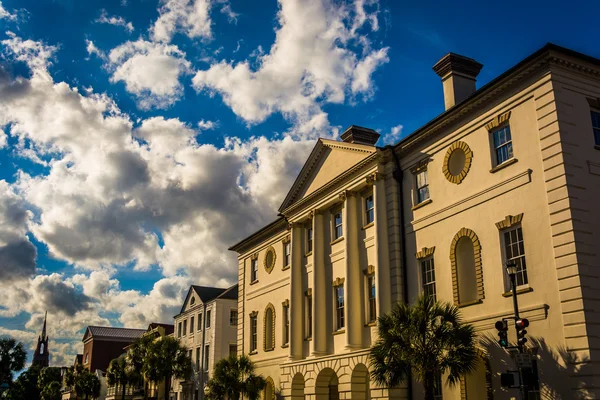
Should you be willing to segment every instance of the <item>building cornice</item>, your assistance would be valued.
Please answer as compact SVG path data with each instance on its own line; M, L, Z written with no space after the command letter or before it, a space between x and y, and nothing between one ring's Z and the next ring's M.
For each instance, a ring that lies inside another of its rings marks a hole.
M234 245L229 248L230 251L235 251L241 254L254 247L258 244L268 239L274 235L288 229L287 228L288 226L286 219L282 216L281 216L266 226L260 229L251 235Z
M446 127L459 121L495 99L501 94L505 93L512 87L530 77L537 72L544 70L550 71L551 65L557 65L575 70L596 77L600 76L600 60L553 44L549 43L542 48L529 56L505 72L482 87L462 102L452 107L409 135L393 146L399 154L405 154L424 141L439 133Z

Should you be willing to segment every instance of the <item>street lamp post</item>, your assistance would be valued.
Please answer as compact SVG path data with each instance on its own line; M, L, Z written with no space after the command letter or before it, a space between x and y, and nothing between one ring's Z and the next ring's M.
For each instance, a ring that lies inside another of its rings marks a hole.
M516 322L519 318L519 312L517 296L516 287L516 280L517 266L514 260L506 262L506 269L511 282L511 286L513 301L515 320Z

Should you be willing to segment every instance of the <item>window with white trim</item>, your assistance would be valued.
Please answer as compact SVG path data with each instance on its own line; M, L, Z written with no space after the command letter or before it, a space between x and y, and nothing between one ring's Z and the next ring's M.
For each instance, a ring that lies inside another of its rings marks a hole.
M257 322L257 315L254 315L250 317L250 351L253 352L257 350L257 346L258 342L257 337L257 331L258 327Z
M422 168L418 170L415 174L416 196L416 200L417 204L419 204L426 200L430 198L428 183L428 172L426 167L422 167Z
M289 316L290 309L289 304L285 304L283 307L283 345L287 345L289 343L290 331L290 314Z
M375 213L374 208L374 198L372 193L365 198L365 225L374 222Z
M284 267L289 266L291 263L291 243L288 239L288 241L284 242Z
M343 235L343 228L342 213L341 209L333 214L333 238L334 240L342 237Z
M313 232L312 225L308 225L306 228L306 233L307 253L308 253L312 252L313 248Z
M499 165L513 158L513 150L512 137L510 127L507 123L495 129L491 132L493 140L494 151L495 157L496 165Z
M230 310L230 325L232 326L236 326L238 321L238 311L236 310Z
M525 258L523 234L521 226L519 225L502 231L505 262L513 262L517 265L516 282L517 286L527 285L528 283L527 270ZM510 281L505 271L506 277L506 291L511 290L510 285Z
M334 287L335 292L336 304L336 330L344 329L345 325L344 310L345 305L344 292L344 287L342 283L341 285Z
M423 292L425 296L432 296L435 301L436 299L436 291L435 274L434 261L433 256L419 261L421 264L421 272Z
M256 257L252 259L251 260L251 283L257 281L258 271L258 258Z

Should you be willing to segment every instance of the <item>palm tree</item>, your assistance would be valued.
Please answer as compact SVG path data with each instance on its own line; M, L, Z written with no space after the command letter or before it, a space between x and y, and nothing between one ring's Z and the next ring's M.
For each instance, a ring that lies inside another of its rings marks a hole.
M170 336L166 336L156 340L151 343L148 348L144 360L143 373L146 378L151 381L157 383L164 380L165 384L164 391L165 399L168 399L169 385L172 377L179 379L186 379L192 374L192 361L188 354L188 349L183 346L178 340Z
M125 400L126 391L126 387L131 381L128 371L126 360L124 356L121 356L117 358L110 361L106 374L107 380L109 385L118 387L119 385L121 388L122 396L122 400Z
M266 380L261 376L255 374L255 367L251 360L246 356L237 357L232 354L229 358L223 359L216 363L212 377L207 384L207 389L206 398L209 400L225 399L234 400L239 400L241 395L245 396L250 400L256 400L260 397L260 392L266 387Z
M144 386L144 399L147 399L147 383L143 372L146 355L150 346L155 340L154 336L150 335L144 335L136 340L131 346L125 355L127 371L131 381Z
M450 303L438 302L431 296L420 296L414 305L397 303L390 313L379 317L378 325L379 338L372 348L369 356L372 369L372 378L376 383L392 388L409 379L413 378L424 385L425 393L424 400L434 400L435 376L448 372L447 383L452 386L458 383L461 376L471 372L476 368L477 359L474 330L471 325L463 323L458 308Z
M0 384L5 383L9 384L12 383L13 372L21 371L25 366L26 359L27 355L23 345L21 342L16 342L16 340L12 338L0 338Z

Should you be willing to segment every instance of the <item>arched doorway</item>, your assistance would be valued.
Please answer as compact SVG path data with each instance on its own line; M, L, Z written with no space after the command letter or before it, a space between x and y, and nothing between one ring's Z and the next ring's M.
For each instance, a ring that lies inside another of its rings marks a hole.
M461 379L461 392L462 398L469 400L474 399L482 399L493 400L492 375L491 365L487 356L482 351L478 351L478 353L476 369L465 377Z
M339 394L338 387L339 383L337 375L333 370L329 368L324 368L318 375L315 384L315 390L316 400L339 400Z
M367 368L364 364L358 364L354 369L351 376L351 400L366 400L370 399L369 372Z
M291 395L291 399L294 400L304 400L305 398L304 391L305 385L304 376L299 372L294 375L292 382Z

